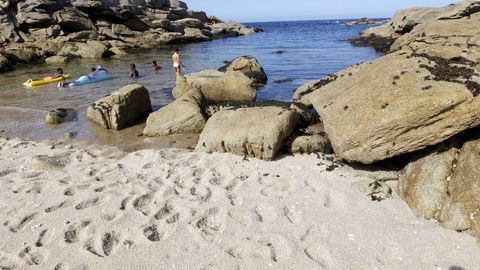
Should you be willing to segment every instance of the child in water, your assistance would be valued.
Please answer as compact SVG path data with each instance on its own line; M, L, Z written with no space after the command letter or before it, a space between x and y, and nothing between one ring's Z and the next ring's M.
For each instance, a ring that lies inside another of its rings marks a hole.
M62 68L57 68L55 74L55 78L63 78L63 80L62 80L58 83L58 87L62 87L63 88L65 83L64 72Z
M130 77L135 79L135 78L139 77L139 73L136 69L136 68L135 64L131 64L130 67Z
M153 60L152 63L152 70L155 72L161 69L161 66L158 65L156 60Z

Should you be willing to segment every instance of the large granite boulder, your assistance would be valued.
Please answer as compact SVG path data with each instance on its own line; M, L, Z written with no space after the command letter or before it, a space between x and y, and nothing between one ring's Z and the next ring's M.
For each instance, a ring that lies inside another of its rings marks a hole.
M225 110L215 113L208 121L200 137L196 150L206 152L226 152L240 155L244 155L266 160L273 160L281 148L284 144L285 139L289 137L298 123L299 117L296 112L281 107L269 106L263 107L243 108L235 110Z
M193 88L198 90L204 95L206 103L218 103L230 101L235 102L246 102L256 100L256 91L253 87L253 80L252 80L239 71L233 71L223 72L212 70L206 70L201 72L189 74L182 76L177 76L176 86L173 90L173 94L176 99L181 98L185 93L190 92Z
M135 124L139 121L146 118L152 111L151 103L148 91L144 86L137 84L130 84L116 91L105 97L98 100L87 108L87 118L107 129L120 130L131 126Z
M444 144L408 165L399 179L399 193L413 210L417 216L429 219L436 219L446 228L458 231L464 231L480 239L480 181L478 177L480 170L480 140L467 141L463 146L446 148Z
M242 56L235 59L229 63L219 69L219 71L225 72L228 71L239 71L243 73L248 77L254 80L255 83L260 84L267 84L268 78L263 68L255 57L251 56Z
M371 163L418 150L441 142L462 131L480 124L480 116L478 112L480 100L477 96L480 90L475 80L477 71L467 64L462 65L462 61L456 61L425 55L418 55L408 51L401 51L382 57L377 60L352 67L336 74L333 80L317 89L310 89L308 94L300 95L300 100L313 105L320 115L335 152L340 157L351 162Z
M149 115L145 129L143 130L143 134L147 136L163 136L175 134L197 134L201 133L206 123L206 119L200 106L203 101L203 97L198 91L197 93L187 94L183 97Z

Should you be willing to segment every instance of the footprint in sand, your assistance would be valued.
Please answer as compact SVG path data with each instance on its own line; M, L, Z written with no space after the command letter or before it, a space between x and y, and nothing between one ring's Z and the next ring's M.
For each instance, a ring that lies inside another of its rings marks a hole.
M0 171L0 177L3 177L16 172L18 171L12 169L8 169L6 170Z
M60 203L60 204L49 207L44 210L46 213L50 213L55 211L61 208L64 208L73 206L75 204L75 200L67 200Z
M212 208L208 210L193 224L195 228L199 230L201 235L205 240L210 241L214 241L216 235L222 231L226 225L226 214L221 209L217 208Z
M324 206L328 208L333 208L337 209L340 208L345 208L347 203L346 202L346 198L344 193L337 191L329 191L326 195L324 201Z
M19 257L24 260L27 265L39 265L43 263L46 259L46 252L36 247L29 246L19 253Z
M76 223L69 225L68 229L65 231L64 235L64 239L66 243L74 243L78 241L81 233L83 230L85 228L90 225L91 221L87 220L85 220L79 223Z
M67 270L68 268L68 266L64 263L61 263L57 264L54 268L54 270Z
M49 238L50 234L48 230L49 229L45 229L41 231L37 240L35 243L36 248L37 247L41 247L45 245L47 239Z
M125 198L121 201L120 206L120 208L118 209L122 210L126 210L128 204L132 199L132 197L130 196Z
M96 196L96 197L89 199L80 203L75 206L75 209L80 210L97 206L107 200L106 196Z
M156 242L166 240L174 231L174 227L168 224L160 223L158 224L152 224L147 226L143 229L143 233L147 239L153 242Z
M15 233L22 229L35 218L38 216L38 213L33 213L24 217L20 220L16 226L10 228L10 232L11 231Z
M318 243L315 243L310 246L304 250L304 252L309 259L315 262L323 269L335 268L334 267L334 262L330 253L328 249L322 245Z
M148 193L139 197L134 200L133 205L135 209L141 212L146 216L148 216L150 213L150 205L152 204L153 200L153 193Z
M112 255L115 251L120 242L121 237L119 233L112 231L113 232L108 232L99 237L89 238L91 239L87 240L84 246L85 249L95 255L101 257L108 256Z

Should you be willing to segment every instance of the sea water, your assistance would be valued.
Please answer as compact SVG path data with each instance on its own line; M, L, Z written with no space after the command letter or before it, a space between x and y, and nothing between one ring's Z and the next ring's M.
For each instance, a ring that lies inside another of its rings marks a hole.
M70 73L77 77L88 74L91 67L99 64L110 71L111 79L102 82L71 88L59 88L54 84L33 88L25 88L22 83L31 78L40 78L53 74L57 65L30 65L5 74L0 74L0 128L7 136L33 140L57 139L62 138L69 132L78 140L87 142L122 146L134 142L138 144L147 143L163 147L172 145L172 138L139 138L144 123L119 132L104 130L86 119L86 108L96 100L125 85L135 82L143 84L149 91L154 111L174 101L171 93L175 83L175 75L171 61L171 54L174 47L164 47L158 49L135 52L121 58L98 60L77 60L61 66L66 73ZM291 100L294 90L308 81L318 79L354 64L375 59L381 55L370 48L353 47L347 40L356 37L369 26L343 26L339 20L249 23L250 26L262 28L265 32L256 35L216 40L179 46L186 73L196 72L207 69L218 69L227 61L243 55L251 55L257 58L265 69L269 79L268 84L258 91L258 100ZM56 108L73 108L78 112L74 121L55 126L45 125L44 120L46 112ZM130 63L135 63L141 77L135 80L128 77ZM151 60L155 60L163 67L159 72L153 72L151 68Z

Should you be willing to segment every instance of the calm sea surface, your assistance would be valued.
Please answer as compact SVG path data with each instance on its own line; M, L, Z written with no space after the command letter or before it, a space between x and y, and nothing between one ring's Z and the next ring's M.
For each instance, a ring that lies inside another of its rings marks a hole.
M37 140L62 138L66 132L75 132L77 140L114 145L125 145L133 141L139 144L151 144L163 147L171 145L173 139L161 138L141 138L137 136L142 130L142 125L118 132L106 131L89 122L86 118L86 109L92 102L125 85L135 81L128 77L129 63L135 63L141 76L137 81L146 86L149 91L155 110L173 101L171 93L175 83L175 77L170 58L172 47L130 54L120 59L98 60L98 63L110 71L112 79L99 83L73 88L58 89L55 84L32 89L26 88L21 84L29 78L40 78L53 73L56 66L46 65L33 66L0 75L0 130L5 130L6 136ZM216 69L223 65L224 60L230 60L243 55L251 55L259 59L269 78L269 83L258 92L258 99L291 100L294 89L308 81L321 78L328 74L339 71L353 64L374 59L381 56L370 48L359 48L351 46L347 40L358 35L366 26L345 27L338 21L311 21L252 23L248 25L261 28L266 31L252 36L225 39L186 45L180 47L186 73L197 72L206 69ZM56 126L48 126L43 122L46 111L60 107L77 109L78 116L75 121ZM87 74L94 61L80 60L62 66L67 73L72 73L76 77ZM150 68L150 62L155 59L163 68L159 73L153 73ZM288 80L283 83L274 82L279 80Z

